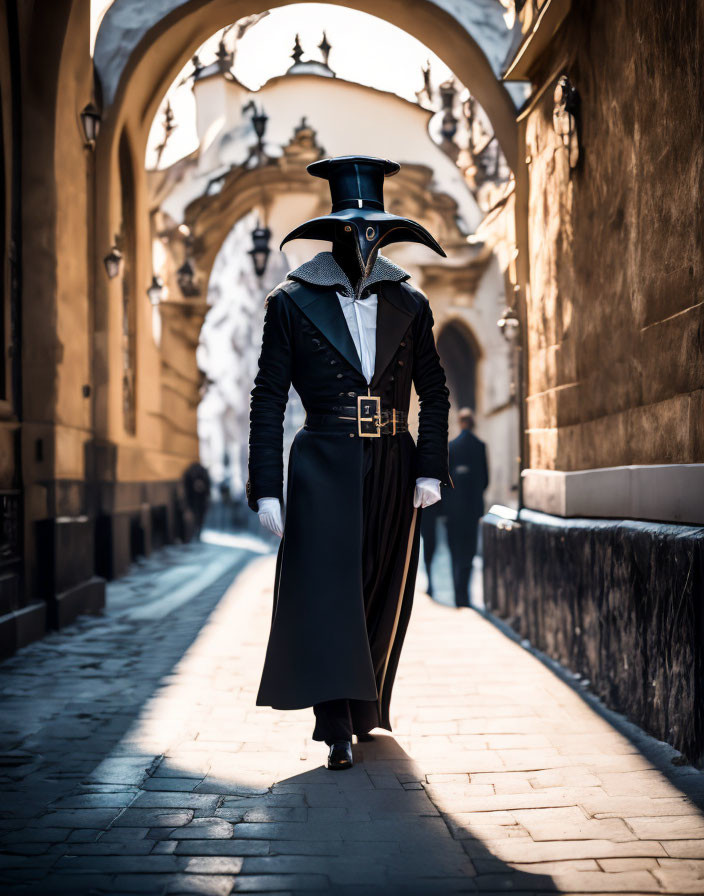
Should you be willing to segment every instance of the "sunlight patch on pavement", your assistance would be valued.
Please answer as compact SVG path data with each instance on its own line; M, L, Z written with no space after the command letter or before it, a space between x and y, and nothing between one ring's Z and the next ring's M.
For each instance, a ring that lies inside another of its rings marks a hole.
M204 567L199 567L197 574L187 577L185 582L163 597L148 603L140 605L132 609L127 615L131 620L153 620L162 618L192 599L215 582L226 573L228 569L233 568L239 563L241 556L238 552L228 553L220 555Z
M200 540L205 543L221 546L244 549L250 551L261 554L266 554L272 552L272 545L257 536L246 534L238 534L227 532L222 532L215 530L206 529L201 534Z

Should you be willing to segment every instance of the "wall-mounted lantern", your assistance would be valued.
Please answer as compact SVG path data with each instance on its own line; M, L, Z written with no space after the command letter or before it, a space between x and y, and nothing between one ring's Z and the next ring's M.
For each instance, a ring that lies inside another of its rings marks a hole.
M518 342L520 330L520 322L515 310L507 306L504 310L497 324L502 335L511 347L515 346Z
M184 262L178 269L176 273L177 281L183 297L194 297L200 295L200 290L195 281L195 270L191 261L187 257Z
M119 239L117 236L114 242L108 253L103 260L107 275L109 279L113 279L119 276L122 269L123 259L123 255L118 246Z
M270 252L269 242L271 237L271 230L267 227L257 226L252 233L253 248L248 252L252 258L255 272L258 277L262 277L265 272Z
M258 141L261 150L263 147L263 138L266 130L266 126L268 121L268 117L262 107L258 112L255 110L252 116L252 122Z
M157 307L162 300L164 283L160 276L154 275L147 291L147 295L152 306Z
M562 75L559 79L555 88L553 96L554 105L553 110L553 126L556 133L561 140L568 152L568 160L570 168L575 168L579 160L580 152L578 130L579 94L566 75Z
M443 114L441 126L441 134L445 140L451 141L457 133L457 120L453 112L455 99L457 91L453 78L440 85L439 90L442 106Z
M95 143L99 135L101 120L101 114L95 105L91 102L81 111L80 116L85 142L85 147L91 150L95 148Z

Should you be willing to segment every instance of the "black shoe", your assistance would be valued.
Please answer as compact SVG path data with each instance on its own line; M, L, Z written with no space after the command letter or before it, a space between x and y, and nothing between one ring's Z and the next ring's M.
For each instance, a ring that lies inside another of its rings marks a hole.
M327 768L331 770L342 770L351 768L353 765L353 757L350 741L343 741L331 744L327 764Z

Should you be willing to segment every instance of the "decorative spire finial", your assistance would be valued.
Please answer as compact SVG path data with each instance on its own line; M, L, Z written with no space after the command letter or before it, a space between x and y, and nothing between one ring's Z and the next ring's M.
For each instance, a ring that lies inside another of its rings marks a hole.
M324 30L321 42L318 47L321 51L323 57L323 61L325 65L329 67L328 62L331 49L331 46L327 39L326 33Z
M300 39L298 34L296 34L295 39L294 47L291 56L294 60L294 64L299 64L303 55L303 51L300 43Z

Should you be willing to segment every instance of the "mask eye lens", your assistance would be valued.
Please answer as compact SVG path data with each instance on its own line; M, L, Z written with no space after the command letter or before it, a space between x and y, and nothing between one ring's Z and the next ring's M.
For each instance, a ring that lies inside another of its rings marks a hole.
M344 231L347 232L351 232L352 229L350 225L346 225L344 228Z
M366 232L366 236L367 240L371 240L375 237L375 232L374 228L370 226L371 227L367 227Z

